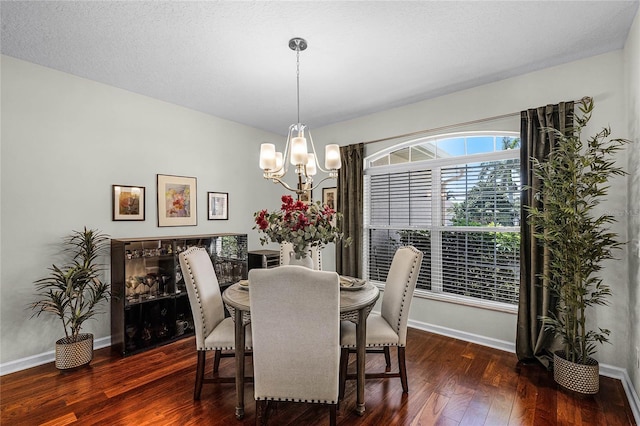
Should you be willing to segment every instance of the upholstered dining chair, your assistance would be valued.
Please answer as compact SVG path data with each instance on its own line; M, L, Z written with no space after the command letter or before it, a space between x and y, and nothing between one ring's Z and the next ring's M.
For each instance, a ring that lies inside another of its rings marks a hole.
M254 394L256 401L256 424L266 424L270 402L283 401L330 404L330 424L335 426L339 387L339 360L340 356L339 335L339 276L336 272L318 271L295 265L288 265L270 269L254 269L249 272L251 320L253 339Z
M225 318L224 309L219 284L209 255L205 248L193 247L179 254L180 265L185 281L194 322L196 338L197 362L194 396L195 401L200 398L203 383L235 382L235 377L222 377L204 378L207 351L214 351L214 357L213 374L218 372L221 357L232 357L235 353L235 336L233 320L229 317ZM246 350L251 350L251 334L248 328L246 342Z
M290 261L290 254L293 250L293 245L288 242L284 242L280 244L280 266L289 265ZM314 270L322 270L321 254L321 250L316 247L312 247L310 250Z
M423 257L423 253L412 246L405 246L399 248L394 255L387 278L383 295L380 314L371 313L367 318L366 335L366 343L367 353L376 352L385 354L386 368L384 373L366 373L364 378L379 378L400 377L404 394L408 392L408 385L405 356L407 325L410 306L420 270ZM349 354L355 352L356 344L356 331L354 323L341 321L341 357L340 380L340 397L344 396L346 378L353 379L356 375L347 375ZM389 348L393 346L397 347L398 367L398 372L390 372L391 365Z

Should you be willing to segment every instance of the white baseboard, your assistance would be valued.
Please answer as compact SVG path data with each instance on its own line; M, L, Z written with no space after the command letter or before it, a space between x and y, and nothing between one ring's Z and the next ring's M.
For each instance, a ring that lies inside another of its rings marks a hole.
M640 424L640 400L637 393L632 385L630 377L626 369L621 368L605 364L600 364L599 369L600 375L620 380L621 381L635 420L636 424Z
M440 326L417 321L409 320L408 325L414 328L434 333L477 344L513 353L515 353L515 344L511 342L496 339L462 331Z
M8 374L44 364L55 361L55 351L53 350L47 352L12 361L6 363L0 364L0 376ZM110 346L112 337L108 336L97 339L94 339L94 349L98 349Z
M510 342L491 338L435 325L417 321L409 320L408 325L414 328L457 339L513 353L515 353L515 344ZM624 389L636 423L640 425L640 401L626 369L605 364L600 364L599 369L600 375L620 380Z

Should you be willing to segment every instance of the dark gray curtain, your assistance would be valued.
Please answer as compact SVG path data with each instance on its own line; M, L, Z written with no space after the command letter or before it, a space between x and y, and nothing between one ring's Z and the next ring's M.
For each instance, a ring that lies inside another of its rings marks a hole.
M340 243L336 244L336 272L342 275L357 277L362 277L362 266L363 250L362 246L363 232L363 162L364 144L360 143L341 147L340 149L342 164L337 181L337 211L343 214L341 228L346 238L351 236L352 242L349 247L345 247Z
M557 340L552 333L544 329L544 325L540 317L547 314L553 302L551 294L542 281L549 260L547 251L537 243L533 235L534 229L529 224L526 207L535 205L542 209L543 200L536 200L533 195L540 189L540 183L533 173L531 157L543 161L555 147L556 139L554 133L545 130L545 128L552 128L564 131L573 125L573 102L562 102L557 105L549 105L521 112L521 150L522 186L528 188L522 191L521 200L521 273L516 343L516 353L519 361L538 360L548 368L552 359L553 350L559 349Z

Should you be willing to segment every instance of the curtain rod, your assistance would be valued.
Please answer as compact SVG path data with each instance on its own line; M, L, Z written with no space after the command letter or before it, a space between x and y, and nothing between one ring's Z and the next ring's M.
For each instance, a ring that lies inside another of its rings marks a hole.
M403 134L379 139L362 142L363 145L391 140L413 136L415 136L426 133L437 132L444 130L475 124L511 117L520 115L522 112L515 112L474 120L455 124L447 125L435 128L422 130ZM592 100L590 96L586 96L578 100L570 101L576 103Z

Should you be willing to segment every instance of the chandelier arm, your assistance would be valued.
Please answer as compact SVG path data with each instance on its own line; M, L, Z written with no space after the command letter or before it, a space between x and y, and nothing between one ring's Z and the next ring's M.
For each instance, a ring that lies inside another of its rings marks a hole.
M318 189L318 186L323 182L334 177L330 175L317 182L314 182L315 184L309 187L305 188L305 191L311 191L315 189Z
M291 191L298 193L299 190L302 194L304 191L293 188L279 178L277 177L265 177L268 179L272 180L273 183L278 183L288 190Z
M327 180L335 177L330 175L317 182L314 182L313 186L306 187L302 189L294 188L289 185L277 177L264 177L270 180L274 183L278 183L282 185L286 189L296 193L297 194L301 194L305 192L310 191L317 189L320 184Z
M290 142L292 133L295 126L294 124L290 125L286 141L285 148L283 153L282 166L269 172L273 174L276 173L283 172L283 175L288 172L289 163L288 158L289 158Z
M307 127L307 135L308 135L312 150L315 157L315 160L317 168L324 173L330 173L331 171L324 168L320 165L319 156L318 158L313 140L310 129Z
M289 166L290 161L289 161L291 145L291 140L295 125L293 124L289 126L289 128L286 143L284 152L283 153L283 164L280 170L283 170L285 175L288 172Z

